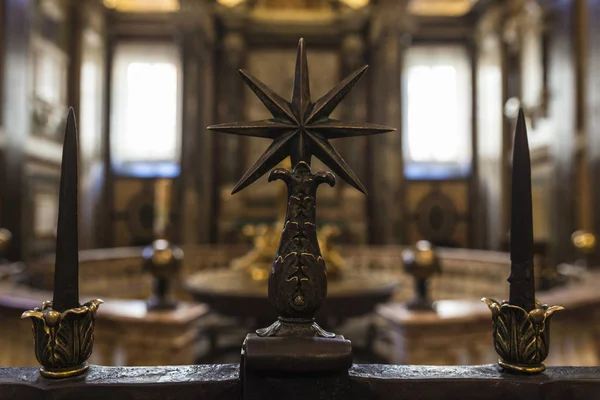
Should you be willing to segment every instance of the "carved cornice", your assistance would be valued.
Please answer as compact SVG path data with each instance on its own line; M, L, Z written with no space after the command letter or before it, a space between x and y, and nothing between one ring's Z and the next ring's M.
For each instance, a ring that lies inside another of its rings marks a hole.
M109 25L108 32L110 36L117 37L158 37L162 36L166 37L174 34L177 32L174 13L121 13L113 10L109 10Z
M260 14L254 13L250 5L242 3L238 6L229 8L217 5L215 9L215 14L226 30L239 32L243 33L247 40L251 41L257 38L279 42L288 40L296 41L298 36L302 36L308 39L323 42L334 40L338 41L343 34L363 31L371 16L372 8L368 6L357 10L345 10L331 14L331 17L315 19L306 18L298 19L276 18L263 18ZM277 37L268 37L275 34Z
M139 38L150 37L154 38L161 37L179 37L187 35L200 35L204 43L210 46L215 41L214 6L203 1L181 0L181 11L177 12L155 13L126 13L109 10L109 34L114 37L132 37Z
M215 4L210 4L204 0L180 0L181 10L177 17L178 28L185 33L201 33L205 43L212 45L214 42L216 37L215 20Z

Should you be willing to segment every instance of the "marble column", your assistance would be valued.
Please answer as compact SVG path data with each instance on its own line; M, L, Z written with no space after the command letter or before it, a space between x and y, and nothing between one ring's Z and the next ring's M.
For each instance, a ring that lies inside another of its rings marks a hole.
M182 48L183 68L183 116L181 174L180 192L182 208L182 214L179 232L181 236L179 242L183 244L194 244L214 241L216 236L216 226L218 213L215 209L216 205L215 172L215 143L213 139L214 134L205 128L214 122L215 91L214 84L214 17L211 6L202 1L180 0L182 9L179 22Z
M481 15L475 27L473 35L475 40L475 64L473 69L475 88L474 102L475 130L473 153L473 193L471 211L473 217L470 228L473 233L472 247L498 250L502 248L502 242L508 231L508 226L506 208L508 171L506 167L508 140L505 131L506 120L503 113L506 97L504 81L505 74L503 34L502 29L505 12L502 4L494 4L486 9Z
M376 123L388 125L396 128L397 132L380 135L370 138L367 143L368 148L367 177L369 195L368 199L369 221L369 242L375 244L385 244L402 243L404 233L403 214L403 194L402 189L404 180L402 154L402 94L401 89L402 57L407 35L407 20L406 1L382 1L374 11L369 34L369 43L371 50L370 92L369 97L370 113L369 120Z
M222 89L219 90L219 96L218 116L219 122L228 122L244 120L243 109L243 82L238 73L239 69L243 67L245 43L242 33L235 31L226 33L222 41L223 55L222 59L223 67L218 74L217 79ZM219 135L218 139L221 144L220 183L234 184L243 174L244 167L243 137L232 135Z
M2 2L2 12L4 19L1 36L3 48L2 60L3 64L1 69L3 98L1 118L2 126L0 133L1 140L0 149L0 182L4 189L0 199L0 207L3 211L0 220L3 228L10 230L12 234L12 241L7 252L7 258L11 260L23 260L27 253L27 220L27 202L25 197L28 192L27 181L24 177L26 157L25 150L27 139L31 129L31 118L32 112L30 94L32 89L30 68L31 62L30 37L33 29L34 2L29 0L7 0Z

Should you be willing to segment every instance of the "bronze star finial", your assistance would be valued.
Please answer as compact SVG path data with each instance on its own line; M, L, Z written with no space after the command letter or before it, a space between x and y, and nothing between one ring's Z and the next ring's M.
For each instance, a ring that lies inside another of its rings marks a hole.
M257 79L244 71L239 70L245 82L272 114L273 118L267 120L248 122L226 123L208 127L209 129L232 134L268 138L274 140L269 147L244 175L233 189L232 194L237 192L250 185L290 155L292 167L303 161L310 165L311 156L315 156L330 168L335 173L357 189L366 194L366 189L351 169L329 142L329 139L378 134L396 130L394 128L372 124L343 122L328 118L332 112L368 69L367 65L354 72L314 103L310 99L309 78L304 40L299 40L291 102L286 101Z

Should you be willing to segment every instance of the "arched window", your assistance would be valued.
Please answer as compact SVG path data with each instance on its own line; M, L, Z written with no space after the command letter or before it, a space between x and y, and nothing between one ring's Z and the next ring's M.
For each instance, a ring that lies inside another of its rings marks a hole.
M179 172L180 146L180 85L181 75L179 51L175 45L151 43L145 44L136 43L132 44L124 43L116 46L112 74L110 141L111 147L111 164L116 173L136 176L165 177L176 176Z
M405 97L404 108L404 144L405 176L410 179L427 179L459 177L469 175L472 155L471 144L472 86L469 56L465 47L458 45L418 45L408 48L405 59L403 91Z

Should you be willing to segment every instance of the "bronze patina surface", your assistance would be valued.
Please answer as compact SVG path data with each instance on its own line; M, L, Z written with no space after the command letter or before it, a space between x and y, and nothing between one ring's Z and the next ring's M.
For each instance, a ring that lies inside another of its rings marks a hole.
M269 327L257 331L258 336L318 336L330 338L336 336L319 327L314 321L315 315L324 302L327 292L327 274L325 264L317 238L316 223L316 193L318 185L325 183L330 186L335 185L335 176L329 172L313 172L310 164L312 156L317 157L341 178L365 194L365 187L328 140L339 138L378 134L395 130L388 127L371 124L361 124L337 121L329 117L340 102L365 73L367 66L360 68L315 102L311 101L306 53L304 39L299 39L291 103L285 100L248 73L240 71L244 80L274 117L263 121L227 123L209 127L209 129L227 133L273 139L271 145L239 181L233 189L233 194L248 186L289 156L291 160L292 171L282 168L274 169L269 176L269 181L282 180L287 185L288 195L286 215L278 249L275 255L269 278L269 298L280 319Z
M564 309L560 306L549 306L535 301L535 293L533 259L533 220L531 186L531 165L524 112L520 109L515 132L513 155L511 225L510 240L511 274L508 280L510 284L510 300L502 302L486 298L481 299L488 305L492 313L494 347L500 357L499 364L504 369L515 372L533 374L546 370L543 362L549 354L550 332L550 318L554 312Z
M34 341L36 358L42 366L40 372L45 378L66 378L84 373L88 369L87 360L91 355L93 347L96 312L103 300L92 300L83 305L79 305L78 274L79 270L78 247L78 170L78 146L76 125L74 112L71 108L68 114L63 149L56 245L56 257L54 277L54 301L44 301L41 307L23 313L21 318L32 318Z

